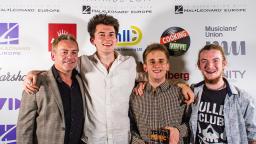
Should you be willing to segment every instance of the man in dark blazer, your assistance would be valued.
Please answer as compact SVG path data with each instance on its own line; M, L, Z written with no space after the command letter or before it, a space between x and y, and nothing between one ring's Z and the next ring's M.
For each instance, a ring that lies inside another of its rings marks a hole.
M28 94L23 91L17 126L17 144L79 144L83 143L82 137L84 129L85 96L86 92L79 74L75 69L77 65L78 55L78 45L74 37L70 35L62 35L53 41L52 48L51 57L54 62L54 64L49 71L41 72L38 77L37 84L40 86L38 92L34 94Z

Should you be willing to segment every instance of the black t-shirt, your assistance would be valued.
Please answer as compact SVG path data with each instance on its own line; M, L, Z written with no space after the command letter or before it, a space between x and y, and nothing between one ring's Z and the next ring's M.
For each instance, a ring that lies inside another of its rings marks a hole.
M216 143L227 143L226 132L225 134L224 115L224 110L223 112L224 106L224 101L227 93L227 89L225 88L221 90L211 90L204 86L202 95L201 100L199 106L197 125L198 125L197 129L196 138L196 142L197 144Z

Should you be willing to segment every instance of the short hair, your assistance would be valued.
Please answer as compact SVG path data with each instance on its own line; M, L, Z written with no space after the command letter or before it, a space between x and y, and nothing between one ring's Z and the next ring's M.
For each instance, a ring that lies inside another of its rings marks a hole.
M164 53L168 61L169 64L169 53L166 47L166 46L163 45L159 43L153 43L149 45L148 45L143 53L143 62L146 63L146 59L149 53L153 51L160 51Z
M202 48L200 50L198 54L198 59L197 64L199 67L200 63L200 55L203 51L216 50L220 51L221 54L224 61L225 60L226 62L226 56L225 56L223 48L219 45L213 44L210 44L206 45Z
M100 24L102 24L112 26L114 27L116 35L118 34L119 28L119 23L117 19L112 16L105 14L100 14L93 16L88 23L88 25L87 29L90 35L90 37L94 37L94 34L96 30L96 26Z
M59 43L60 42L63 40L68 40L74 42L77 46L78 49L78 44L74 36L70 34L63 34L59 36L55 39L54 40L52 43L52 51L54 51Z

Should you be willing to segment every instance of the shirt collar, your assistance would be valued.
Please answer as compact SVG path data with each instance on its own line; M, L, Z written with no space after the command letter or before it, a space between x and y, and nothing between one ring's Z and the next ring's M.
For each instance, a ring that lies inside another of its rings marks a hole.
M60 83L63 82L58 71L54 65L53 65L51 69L54 77L57 81L58 82ZM75 68L72 72L72 79L76 78L75 77L78 73L78 72Z
M149 82L147 82L146 87L147 90L150 91L155 91L153 90L163 92L168 90L170 86L170 82L167 81L169 80L165 80L165 82L161 84L160 84L155 90Z
M115 51L114 50L115 60L115 61L119 62L120 61L124 61L125 59L126 58L119 53ZM97 60L95 61L100 62L100 60L96 53L96 51L93 55L94 60Z
M230 97L231 96L234 94L238 94L238 90L236 88L229 80L224 77L223 78L223 79L226 84L227 89L227 93ZM205 84L205 81L204 80L194 85L192 85L192 89L194 87L198 87L202 89Z
M231 94L238 94L238 90L236 89L234 85L233 85L225 78L223 78L225 83L226 83L227 91L228 95L231 96L233 95Z

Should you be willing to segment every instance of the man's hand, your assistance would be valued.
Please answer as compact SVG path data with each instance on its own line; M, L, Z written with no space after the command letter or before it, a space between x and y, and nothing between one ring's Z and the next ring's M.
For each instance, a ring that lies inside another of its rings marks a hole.
M256 144L256 140L252 140L248 142L250 143L248 144Z
M180 131L176 128L172 127L164 127L170 131L169 142L169 144L178 144L180 135L179 132Z
M143 96L144 92L144 87L145 89L146 82L140 82L133 90L136 95Z
M185 101L184 102L189 105L190 104L194 102L195 97L194 93L188 85L183 83L179 83L176 85L182 89L182 93L184 97Z
M32 94L36 93L39 89L40 88L36 85L37 77L40 72L38 71L30 71L25 78L24 82L23 83L23 88L28 94Z

